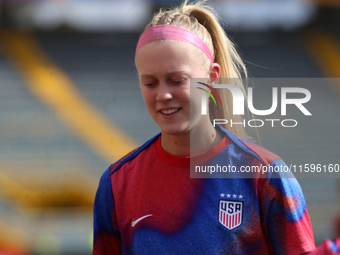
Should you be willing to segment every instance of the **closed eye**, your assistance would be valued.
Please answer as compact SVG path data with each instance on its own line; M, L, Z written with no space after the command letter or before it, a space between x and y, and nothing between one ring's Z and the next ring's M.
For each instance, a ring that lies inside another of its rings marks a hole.
M180 85L184 83L185 83L186 79L183 79L179 80L170 80L170 83L174 85Z
M182 81L175 81L174 84L178 84L178 85L184 82Z
M144 82L143 85L147 87L152 87L156 85L158 83L156 82Z

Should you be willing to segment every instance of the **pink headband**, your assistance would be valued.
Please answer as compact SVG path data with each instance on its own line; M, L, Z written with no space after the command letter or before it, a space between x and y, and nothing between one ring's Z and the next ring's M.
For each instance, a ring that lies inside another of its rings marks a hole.
M193 33L183 28L171 25L157 25L151 27L144 32L140 37L137 45L136 52L144 45L152 41L160 39L172 39L191 43L192 44L204 52L208 57L213 64L213 59L210 51L208 47L205 43L200 37Z

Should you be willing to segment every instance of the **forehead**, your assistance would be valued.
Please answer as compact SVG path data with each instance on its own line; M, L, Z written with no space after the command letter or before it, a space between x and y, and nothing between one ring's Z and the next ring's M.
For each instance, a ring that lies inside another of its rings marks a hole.
M136 54L135 60L137 68L138 69L146 67L150 65L158 65L162 64L173 65L193 65L197 64L199 56L198 50L195 46L190 43L176 40L168 39L163 40L158 40L150 42L141 47Z
M140 48L138 52L144 48L144 49L149 47L153 48L154 47L177 47L189 49L190 47L191 49L195 48L195 46L188 42L172 39L159 39L147 43Z

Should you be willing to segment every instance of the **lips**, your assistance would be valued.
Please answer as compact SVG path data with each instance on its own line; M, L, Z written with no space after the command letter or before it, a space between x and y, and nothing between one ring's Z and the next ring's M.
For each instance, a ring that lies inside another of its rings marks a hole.
M165 115L171 115L179 111L181 108L169 108L167 109L161 109L160 112Z

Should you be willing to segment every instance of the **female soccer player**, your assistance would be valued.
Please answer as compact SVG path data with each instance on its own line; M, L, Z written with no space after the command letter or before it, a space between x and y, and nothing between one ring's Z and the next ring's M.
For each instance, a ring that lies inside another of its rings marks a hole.
M189 4L185 3L180 7L156 14L141 36L137 44L135 60L140 82L141 91L149 113L161 129L160 133L138 148L113 164L102 176L96 196L94 212L94 241L93 254L245 254L305 254L315 249L311 225L302 191L295 178L277 178L269 172L264 178L222 178L208 179L190 178L190 162L208 162L232 167L251 166L282 167L286 164L276 155L244 139L246 135L240 125L221 127L212 125L211 119L217 117L237 121L241 121L231 114L230 94L223 94L224 90L217 92L223 101L216 107L212 102L206 115L201 115L201 97L204 92L200 89L190 90L190 78L202 78L207 81L200 87L211 92L219 77L240 78L246 71L241 59L211 10L201 3Z

